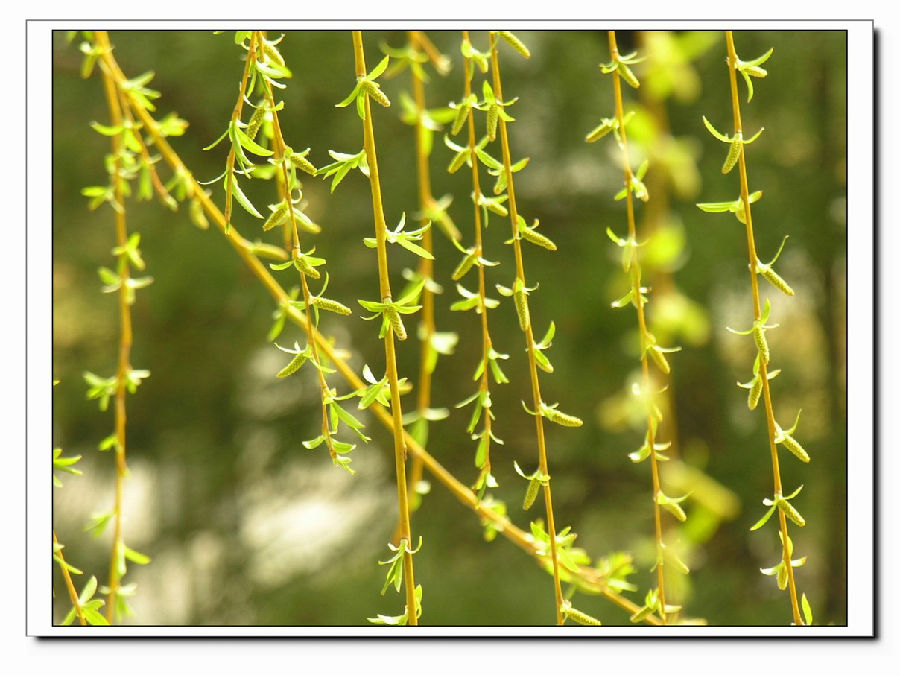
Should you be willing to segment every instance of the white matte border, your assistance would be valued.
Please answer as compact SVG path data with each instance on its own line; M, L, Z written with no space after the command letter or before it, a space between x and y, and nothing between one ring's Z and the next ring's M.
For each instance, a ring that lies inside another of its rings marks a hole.
M29 317L28 400L28 443L29 509L28 634L44 636L81 636L85 631L78 627L52 627L50 587L46 582L51 572L46 544L40 536L51 522L52 486L44 480L49 456L39 450L51 447L51 393L50 383L51 327L51 262L46 254L51 244L51 204L41 196L48 194L48 165L38 159L51 157L50 116L50 32L84 25L80 22L32 22L28 24L29 111L28 290ZM812 627L804 629L804 636L867 636L872 634L872 562L873 394L872 371L873 321L871 305L853 303L849 306L848 363L848 449L852 449L848 462L848 627ZM872 197L872 31L870 22L738 22L740 30L773 29L848 30L848 195L848 298L870 298L872 283L873 220ZM406 636L409 629L376 627L125 627L101 630L111 635L126 636L176 635L183 636ZM659 636L659 630L652 627L515 627L422 627L415 630L419 635L542 636ZM667 635L694 636L761 636L791 635L791 627L739 627L688 627L666 628ZM237 26L235 22L101 22L115 28L159 29L175 25L179 29ZM539 24L554 29L608 29L612 24L634 29L636 22L550 22ZM278 22L284 30L342 28L350 25L332 21L314 23ZM649 22L648 27L673 29L699 26L695 22ZM377 22L378 29L410 26L408 21ZM534 23L522 22L522 27L538 28ZM703 23L703 28L716 29L718 25ZM448 29L446 21L433 24ZM470 21L451 25L478 25Z

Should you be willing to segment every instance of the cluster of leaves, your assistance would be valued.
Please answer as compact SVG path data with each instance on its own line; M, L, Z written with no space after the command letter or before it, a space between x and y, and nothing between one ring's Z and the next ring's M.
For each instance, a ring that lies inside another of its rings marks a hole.
M80 596L76 596L72 584L71 575L82 575L83 571L67 562L63 553L64 545L58 541L54 532L53 539L53 559L59 567L70 590L70 595L73 600L73 606L63 621L65 625L72 624L77 616L84 623L95 625L108 625L107 619L99 612L99 608L105 603L102 599L92 600L97 583L96 578L92 577L85 587ZM81 455L73 456L64 456L62 448L53 448L53 487L62 487L64 483L55 475L56 470L78 476L83 472L74 466L82 457ZM54 387L59 381L54 381Z
M140 233L127 233L125 218L125 200L134 194L130 184L137 180L136 199L150 199L154 191L169 208L176 209L179 200L194 199L193 183L184 172L176 172L168 183L164 186L154 166L161 157L151 155L142 133L143 125L135 121L134 115L156 111L153 101L161 95L147 86L153 77L152 71L129 80L116 81L108 64L104 64L108 104L113 124L105 125L95 122L90 125L95 131L111 139L112 151L106 158L106 167L109 178L108 186L90 186L82 190L93 210L107 201L116 212L116 229L118 244L111 251L117 262L115 271L103 266L98 271L105 293L119 293L124 301L122 312L123 331L119 365L115 376L103 377L90 372L84 372L88 398L97 400L101 411L107 410L111 397L123 397L126 391L133 394L150 373L146 369L133 369L129 363L130 306L136 301L136 290L147 287L152 281L151 277L132 278L131 269L143 270L146 266L140 248ZM114 507L106 514L95 517L86 529L98 536L110 521L115 520L116 526L113 541L109 585L99 588L109 604L106 620L118 620L133 613L125 598L135 593L136 585L119 585L127 570L126 560L143 565L149 563L149 557L126 546L122 527L121 484L126 474L124 439L119 437L122 411L116 408L116 431L99 443L99 451L115 449L117 497ZM97 610L104 602L92 598L97 588L96 578L92 578L79 598L79 615L93 624L91 617L100 616ZM155 126L150 136L154 141L183 134L188 124L172 113ZM89 74L96 59L104 56L108 50L108 42L104 36L104 42L97 41L92 49L82 50L91 64L83 69L83 74ZM74 608L67 619L70 623L76 617Z
M144 125L133 118L132 109L139 109L149 112L157 110L153 102L160 97L160 93L147 86L155 75L151 71L122 82L118 94L123 118L120 124L105 125L95 121L90 124L91 128L101 135L115 139L114 150L105 156L105 165L109 179L107 185L93 185L82 188L81 193L88 198L88 205L93 211L107 202L117 213L125 210L121 199L133 196L140 201L150 201L155 194L162 203L172 210L176 210L180 201L191 200L190 212L193 222L200 228L208 227L190 177L181 172L175 172L164 184L155 167L162 157L151 153L154 147L153 134L145 134ZM104 53L104 48L94 41L92 32L87 31L80 48L84 56L81 76L89 78L97 61ZM183 136L189 124L173 112L157 120L154 133L162 138ZM117 287L123 281L115 279L115 272L100 273L105 285ZM142 261L138 257L131 259L137 269L143 269ZM130 284L137 284L136 289L149 283L140 284L141 280L125 280ZM129 241L129 246L136 249L139 239L133 243Z
M387 565L388 569L384 585L381 591L382 597L392 585L398 594L403 584L404 555L413 555L420 551L422 544L422 539L420 535L418 543L415 549L411 549L407 540L403 537L397 545L387 544L393 555L384 561L378 561L379 565ZM410 609L406 606L404 614L396 616L390 616L382 614L367 618L369 622L377 625L404 626L408 625ZM418 584L415 589L415 609L416 619L422 615L422 586Z

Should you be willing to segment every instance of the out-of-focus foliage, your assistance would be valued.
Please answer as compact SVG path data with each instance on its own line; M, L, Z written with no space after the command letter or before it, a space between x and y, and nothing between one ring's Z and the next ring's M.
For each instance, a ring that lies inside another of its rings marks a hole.
M300 444L319 433L322 400L312 370L277 379L285 357L267 341L276 308L217 231L194 227L189 208L145 203L128 208L129 223L154 279L132 307L135 335L132 362L153 372L128 403L129 475L125 496L129 544L154 559L129 573L141 591L129 599L135 622L153 624L363 624L380 606L385 570L376 565L396 522L390 435L367 423L371 442L354 450L353 477ZM665 483L678 495L688 492L689 520L665 538L692 569L675 596L688 615L716 624L783 624L785 597L759 570L778 560L781 542L748 532L771 485L766 437L739 388L754 346L724 329L750 326L746 254L735 219L702 215L693 204L701 198L733 198L733 176L722 176L723 145L704 128L702 114L719 125L730 116L722 33L618 33L622 53L638 48L649 57L631 67L642 85L628 129L630 145L650 161L645 219L656 234L640 252L655 290L648 317L660 344L678 344L665 414L678 455L665 465ZM543 395L585 422L577 429L548 428L555 514L578 533L578 546L595 557L622 550L633 552L636 572L628 581L648 590L655 553L645 475L627 457L642 416L620 393L638 376L634 319L609 308L608 300L625 294L619 248L611 245L605 229L623 233L624 204L610 199L622 187L617 148L585 145L584 134L598 125L594 112L612 110L612 94L596 67L609 58L605 32L518 32L532 56L504 60L503 96L517 99L510 143L529 164L515 176L517 202L558 250L527 249L531 321L542 328L554 319L553 369ZM843 32L738 32L742 54L761 54L773 45L765 87L756 87L743 126L767 131L746 151L751 161L751 189L766 191L752 212L760 258L767 262L791 233L777 269L797 294L792 300L765 284L781 329L766 336L783 372L775 382L777 420L789 421L801 407L808 465L785 464L784 485L805 487L793 502L809 523L791 535L809 562L797 572L822 624L846 620L845 196L846 64ZM109 417L86 397L81 373L113 373L118 329L115 295L100 295L96 269L107 262L113 239L112 211L102 204L92 212L81 188L105 184L108 139L89 130L91 121L109 125L101 80L80 78L83 55L59 33L54 40L54 308L54 443L79 460L80 476L55 495L55 529L86 578L106 570L109 543L83 531L92 514L109 508L113 476L111 457L95 449L109 433ZM481 522L436 484L412 519L427 545L416 556L416 580L429 590L422 624L544 624L552 621L553 599L545 572L500 536L487 543ZM228 124L242 67L230 36L199 32L111 32L117 59L129 75L153 70L158 118L173 110L190 124L172 143L196 177L206 181L222 173L221 153L202 152ZM286 139L304 139L315 167L331 163L325 149L363 147L358 117L333 108L354 74L350 33L290 32L278 46L292 75L279 118ZM370 189L360 172L348 172L334 197L328 180L302 178L307 215L319 227L315 254L329 260L329 297L353 307L377 288L374 258L362 240L372 234ZM436 302L437 326L461 334L453 355L441 356L434 373L433 407L449 409L449 417L429 423L429 450L459 477L471 477L472 449L463 432L471 412L452 407L471 393L470 366L482 357L467 313L451 312L446 291ZM510 381L493 400L497 434L507 443L492 450L491 463L511 520L528 530L514 458L527 470L535 466L533 421L520 407L530 397L525 353L514 349L502 367ZM379 80L392 108L373 107L387 214L416 212L414 131L401 120L406 76ZM380 344L369 323L323 312L320 329L353 354L353 366L383 369ZM443 171L455 155L438 141L431 153L433 194L457 196L446 209L460 231L471 232L470 177ZM456 32L429 35L454 64L447 76L428 75L427 106L438 109L459 98L463 79ZM514 305L505 299L492 314L491 335L499 346L521 344ZM460 254L446 238L435 237L435 279L448 290ZM577 598L578 611L609 624L628 623L628 615L598 596ZM485 247L510 271L509 230L498 217L485 232ZM245 238L266 240L258 220L239 208L232 221ZM366 33L366 50L406 44L401 32ZM399 375L414 378L419 357L410 340L400 354ZM273 201L259 181L241 180L241 190L257 206ZM71 605L57 572L55 619L62 622ZM300 328L286 324L277 340L281 346L304 342ZM218 204L225 202L221 184L210 187ZM486 45L486 35L472 33L473 44ZM625 592L640 606L644 592Z

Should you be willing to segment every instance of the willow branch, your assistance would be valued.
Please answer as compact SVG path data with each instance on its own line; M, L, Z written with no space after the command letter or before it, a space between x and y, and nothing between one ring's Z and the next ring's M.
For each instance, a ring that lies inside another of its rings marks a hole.
M182 172L194 190L194 194L203 209L251 272L256 277L291 320L305 330L310 327L312 336L322 353L341 374L353 390L367 386L351 367L338 349L313 326L305 314L289 303L290 297L255 254L253 243L243 238L235 228L228 225L223 213L202 188L159 130L159 125L147 111L132 102L133 111L141 119L163 158L175 172ZM440 483L464 506L470 509L481 519L490 523L508 540L531 556L542 565L546 559L530 534L519 528L505 517L483 506L474 492L461 482L408 434L404 431L403 440L409 452L421 459L424 467ZM596 569L582 566L571 573L579 586L603 596L622 609L632 614L639 610L639 606L607 586L605 578ZM393 430L393 418L389 411L376 402L368 408L387 429ZM115 77L117 86L127 80L110 52L106 52L101 57ZM651 615L643 620L650 624L659 624L659 619Z
M749 266L753 301L754 319L759 320L761 316L761 309L757 274L757 259L752 222L745 154L742 147L738 161L741 196L745 217L745 226L749 258ZM767 363L760 358L759 376L762 384L773 478L774 492L775 497L782 495L782 486L777 448L775 441L776 429L770 390ZM786 518L783 510L777 509L781 534L783 562L787 570L789 592L794 623L798 626L802 625L791 558ZM732 31L725 31L733 117L735 135L740 138L742 134L741 116L736 77L737 60Z
M535 343L530 321L522 327L525 335L529 366L540 469L545 478L550 476L543 423L542 404L535 354ZM514 186L514 182L506 121L501 116L499 122L504 170L507 178L507 194L509 198L509 215L511 220L517 279L523 290L526 285L521 245L518 233L518 216ZM552 504L550 478L543 482L543 492L548 528L553 569L553 576L557 621L559 625L564 624L563 604L556 539L557 535ZM492 31L490 35L491 66L494 94L498 101L503 101L498 54L496 42L496 33ZM523 292L522 302L527 309L528 302L527 295ZM530 317L530 311L526 315Z

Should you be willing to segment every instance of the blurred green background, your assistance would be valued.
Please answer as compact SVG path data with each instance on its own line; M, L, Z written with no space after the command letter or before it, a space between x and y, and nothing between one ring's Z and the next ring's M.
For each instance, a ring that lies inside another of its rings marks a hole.
M397 508L390 436L368 415L370 443L353 451L354 477L332 466L325 454L300 447L319 426L318 389L310 369L284 380L273 377L287 359L266 340L275 304L215 228L205 232L158 203L130 203L127 211L154 282L135 303L132 364L153 374L129 400L125 541L154 559L147 567L132 566L127 579L139 583L131 623L166 625L365 625L365 616L402 613L401 596L378 596ZM744 229L730 214L702 214L693 204L738 197L738 173L720 174L726 147L705 132L701 114L726 133L732 125L723 33L622 32L618 33L620 52L637 48L649 58L634 68L644 86L625 90L634 167L648 156L650 202L637 205L638 230L655 232L644 273L653 330L663 345L676 344L665 429L677 448L662 478L671 495L692 491L684 526L665 516L669 540L693 569L688 577L672 574L670 596L711 625L783 625L790 621L789 597L758 571L781 558L775 523L750 533L773 486L762 407L750 413L736 381L749 381L753 343L724 329L749 327L752 317ZM512 158L532 158L515 183L520 212L557 243L558 252L525 249L527 280L541 284L530 300L536 335L555 320L554 375L542 375L543 397L585 420L578 430L550 426L548 440L557 525L571 525L592 558L623 550L635 556L635 602L654 581L649 464L633 465L626 455L642 444L643 424L626 394L638 368L634 311L609 308L628 286L606 228L626 232L624 203L612 200L622 181L619 151L611 137L586 145L584 135L613 112L612 83L596 66L609 58L606 32L522 31L531 59L500 47L504 96L520 98L510 109ZM782 452L784 488L806 487L794 503L807 519L806 528L791 527L796 556L809 556L796 578L821 624L846 622L846 65L844 32L737 32L737 53L747 60L775 47L750 104L740 83L745 131L767 130L747 151L750 188L766 192L752 210L760 259L770 260L785 234L791 234L778 268L797 293L790 299L761 281L779 329L769 332L774 366L784 371L772 384L776 418L786 427L804 409L797 435L813 458L809 466ZM113 457L95 449L113 427L113 416L86 399L82 372L114 373L118 323L116 296L101 294L96 268L113 265L113 215L108 206L89 212L81 187L107 183L103 161L110 141L89 129L89 121L110 122L100 77L79 78L81 54L61 33L54 34L53 227L54 445L82 456L83 477L66 476L54 493L54 525L70 562L102 580L106 577L110 531L95 540L82 530L90 515L112 507ZM412 521L425 544L416 558L416 581L424 586L424 623L435 625L550 624L554 618L551 580L530 558L502 537L486 544L478 518L436 483ZM159 115L176 110L191 126L171 142L198 180L221 174L227 149L201 150L227 127L245 53L227 36L205 32L113 31L114 54L129 77L153 69ZM329 149L354 153L363 146L356 110L334 108L355 84L349 31L288 32L280 48L291 70L281 120L287 142L322 167ZM432 405L451 409L449 418L432 424L429 451L465 483L475 482L474 445L464 430L470 411L452 408L475 389L469 376L481 356L477 316L447 310L457 294L449 277L460 256L436 230L436 278L445 288L437 303L437 328L461 336L454 355L438 360ZM360 241L373 233L369 184L353 171L332 196L322 179L303 180L309 215L323 227L315 242L332 275L328 295L352 307L377 293L375 254ZM510 301L489 314L495 348L512 356L503 366L512 383L493 387L496 433L507 442L492 451L494 470L513 522L524 528L543 511L540 502L526 514L520 507L525 485L512 469L514 459L528 471L537 463L532 421L519 404L531 396L523 342ZM399 92L412 90L408 70L382 83L395 105L373 113L388 225L417 210L413 129L400 121ZM469 174L444 171L452 156L437 134L431 159L433 193L457 196L449 210L468 247L473 239ZM384 369L376 325L353 317L323 316L321 328L353 353L353 366ZM429 108L463 98L459 33L440 31L428 34L454 64L448 77L433 75L425 90ZM500 266L487 269L488 284L510 284L514 275L506 221L492 216L484 246ZM610 624L628 624L627 614L602 598L578 595L574 604ZM365 32L368 67L380 59L379 43L403 46L404 32ZM235 226L248 238L280 239L235 206ZM400 343L399 373L416 381L419 344ZM241 183L258 208L274 201L272 183ZM396 247L389 253L395 286L415 258ZM70 607L58 571L53 572L57 621ZM278 343L304 342L299 327L288 326ZM475 48L487 49L487 34L474 32ZM288 289L296 279L288 271L276 275ZM213 187L214 200L223 203L221 182ZM349 390L336 374L330 384Z

